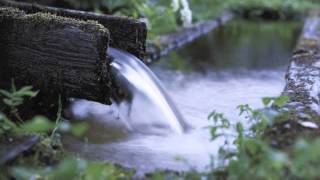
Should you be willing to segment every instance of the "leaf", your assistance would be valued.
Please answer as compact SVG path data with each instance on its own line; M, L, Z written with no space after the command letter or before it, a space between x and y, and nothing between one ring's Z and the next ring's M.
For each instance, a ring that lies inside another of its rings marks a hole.
M211 136L211 140L213 140L218 137L217 132L218 128L217 130L217 127L212 127L210 130Z
M0 124L3 123L3 126L2 127L6 129L4 130L8 130L12 129L14 130L18 129L17 125L9 119L3 114L0 113Z
M248 112L246 113L252 112L252 110L248 104L244 105L240 105L236 108L239 109L240 112L239 113L240 116L243 115L244 112Z
M261 145L254 140L252 139L247 139L245 142L245 146L246 150L251 154L249 155L253 155L253 156L257 154L259 149L260 149L260 147Z
M106 165L98 163L90 163L87 168L85 178L89 180L102 179L107 179L106 166Z
M9 92L5 90L0 89L0 93L3 97L4 96L8 98L11 98L12 96L13 95Z
M18 92L31 91L33 87L31 86L26 86L22 87L20 90L16 91Z
M46 133L50 131L55 127L54 123L53 123L46 118L46 117L41 116L37 116L33 118L33 119L26 123L21 127L22 131L30 133Z
M78 160L72 157L68 157L63 160L54 171L50 174L48 179L50 180L61 179L77 179L77 175L79 175L79 173L87 168L87 163L83 160Z
M13 106L14 104L11 99L4 98L3 101L5 105L9 106Z
M216 115L216 111L215 110L213 111L208 115L207 119L210 120Z
M266 97L262 99L262 101L264 105L265 106L271 105L270 104L273 99L274 98L268 97Z
M17 91L15 85L14 87L14 82L12 82L12 87L11 91L1 90L0 91L0 95L4 96L4 99L2 100L6 106L8 106L11 108L17 107L23 103L25 97L33 97L37 96L38 92L39 91L32 91L32 86L25 86L21 88L21 89Z
M239 134L243 134L244 130L243 126L239 121L236 125L236 129Z
M281 96L277 97L274 101L274 104L279 107L283 107L290 99L288 96Z
M38 92L39 91L34 91L32 90L32 86L27 86L23 87L19 90L14 93L16 97L17 96L23 97L25 96L29 97L33 97L37 96Z

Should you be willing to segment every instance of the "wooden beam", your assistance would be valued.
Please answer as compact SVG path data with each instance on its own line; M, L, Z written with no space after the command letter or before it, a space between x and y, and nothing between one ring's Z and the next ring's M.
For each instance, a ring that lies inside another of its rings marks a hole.
M0 0L0 6L6 6L18 8L25 11L27 13L31 13L42 12L55 14L59 16L68 17L84 20L93 20L97 21L104 26L110 31L110 46L118 48L128 52L144 60L146 48L146 41L147 31L146 24L140 21L133 18L113 16L111 15L102 15L94 13L67 9L51 7L36 4L17 2L9 0Z
M39 89L43 98L48 99L53 98L52 102L57 102L59 93L64 97L72 97L86 99L96 101L103 103L109 103L111 86L110 82L109 65L110 61L106 55L109 39L109 33L107 29L98 23L91 21L81 21L70 18L62 17L45 13L27 14L20 10L12 8L2 8L0 10L0 88L8 86L12 77L15 81L18 86L27 85L33 85L35 89Z

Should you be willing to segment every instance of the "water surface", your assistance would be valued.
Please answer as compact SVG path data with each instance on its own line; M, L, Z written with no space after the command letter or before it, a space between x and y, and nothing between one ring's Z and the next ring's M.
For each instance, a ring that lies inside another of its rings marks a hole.
M117 121L118 115L114 106L105 106L97 103L82 101L76 107L82 119L88 119L92 127L85 140L81 139L76 139L66 136L64 140L67 150L78 153L88 158L103 161L109 161L135 168L141 173L152 171L156 169L184 170L195 169L202 171L207 169L211 161L210 157L216 157L219 147L225 143L225 138L220 138L210 143L209 129L205 128L209 125L207 118L208 114L214 110L221 112L234 124L239 121L246 123L244 118L238 118L238 111L236 107L241 104L249 104L255 108L262 107L261 98L268 96L278 96L284 88L284 76L290 55L300 31L301 24L292 22L251 22L240 20L236 20L216 30L182 49L172 53L167 57L150 67L162 81L167 91L186 120L194 128L190 132L183 134L154 135L129 132ZM143 115L143 105L140 109L135 110Z

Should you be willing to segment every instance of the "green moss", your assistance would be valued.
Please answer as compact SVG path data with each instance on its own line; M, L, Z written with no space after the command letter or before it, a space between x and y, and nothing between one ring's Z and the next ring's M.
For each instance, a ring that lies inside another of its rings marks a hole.
M34 26L39 26L39 28L56 27L63 26L61 27L70 26L77 27L82 30L82 31L91 33L96 32L102 33L101 34L101 35L109 37L109 31L104 26L100 24L96 21L89 20L85 21L72 18L68 18L48 13L43 13L27 14L23 11L18 9L9 7L4 7L6 8L0 8L0 15L2 18L6 17L10 17L23 22L26 24L30 24Z
M22 11L18 9L9 7L0 7L0 16L6 16L4 17L12 16L17 17L25 15L26 14Z

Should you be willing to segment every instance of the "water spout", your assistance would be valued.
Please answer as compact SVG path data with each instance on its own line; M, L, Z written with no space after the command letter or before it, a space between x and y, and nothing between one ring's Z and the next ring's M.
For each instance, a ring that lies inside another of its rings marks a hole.
M152 131L150 133L162 133L168 131L178 133L182 133L188 129L188 126L180 113L175 106L157 78L150 69L137 58L130 54L114 48L108 48L108 54L114 58L111 65L114 78L122 93L116 92L113 96L113 103L117 105L119 109L119 115L121 119L126 121L127 126L134 131L140 131L142 128L144 132Z

